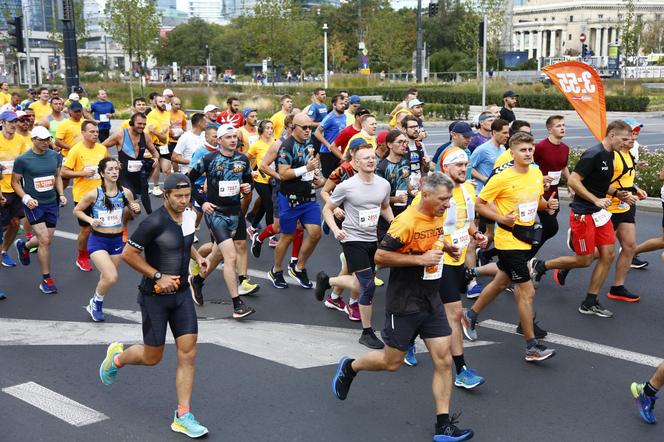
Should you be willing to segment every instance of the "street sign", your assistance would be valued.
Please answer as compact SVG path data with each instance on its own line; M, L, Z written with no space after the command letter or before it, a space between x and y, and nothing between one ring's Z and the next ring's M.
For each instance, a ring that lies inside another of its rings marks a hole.
M586 37L585 33L581 33L579 37L580 42L583 43L586 41Z

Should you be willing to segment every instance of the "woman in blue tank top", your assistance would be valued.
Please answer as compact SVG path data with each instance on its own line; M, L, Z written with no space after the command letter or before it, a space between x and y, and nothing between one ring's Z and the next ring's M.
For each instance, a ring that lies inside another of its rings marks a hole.
M74 208L74 216L92 225L92 231L88 243L88 252L95 266L100 272L100 279L94 295L90 300L87 309L94 321L103 321L104 317L102 308L104 297L117 281L118 277L118 267L124 246L123 235L124 225L126 220L140 214L140 205L135 201L133 193L128 189L117 185L120 174L121 162L108 156L99 162L98 169L102 182L101 186L87 193Z

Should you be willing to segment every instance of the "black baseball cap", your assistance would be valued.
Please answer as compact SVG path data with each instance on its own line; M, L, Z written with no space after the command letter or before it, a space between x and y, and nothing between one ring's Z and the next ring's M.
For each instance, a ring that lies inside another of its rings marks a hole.
M171 173L164 181L164 190L172 190L182 188L186 188L191 187L191 183L189 179L186 175L179 173Z
M356 110L355 115L360 117L364 115L368 115L371 114L371 111L366 108L362 107L361 107Z
M511 90L508 90L503 94L503 98L513 97L517 97L520 95Z

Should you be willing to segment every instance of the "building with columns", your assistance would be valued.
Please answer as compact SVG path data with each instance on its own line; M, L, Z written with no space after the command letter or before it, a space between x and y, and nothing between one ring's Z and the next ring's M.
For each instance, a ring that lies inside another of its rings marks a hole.
M513 0L512 15L512 50L528 51L528 58L551 57L580 54L582 46L580 35L585 34L585 43L595 56L607 56L610 43L620 43L620 25L624 21L625 7L623 0L528 0L520 2ZM634 0L635 16L643 21L661 20L664 13L664 0Z

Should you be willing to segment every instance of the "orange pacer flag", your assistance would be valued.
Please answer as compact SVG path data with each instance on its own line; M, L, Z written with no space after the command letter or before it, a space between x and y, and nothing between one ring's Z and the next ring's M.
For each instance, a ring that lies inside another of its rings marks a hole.
M601 79L595 70L587 64L574 61L566 61L544 67L542 71L549 77L554 85L559 89L574 108L596 139L600 141L604 138L606 127L606 111L604 87Z

